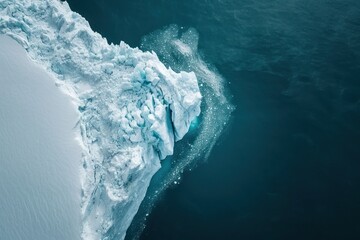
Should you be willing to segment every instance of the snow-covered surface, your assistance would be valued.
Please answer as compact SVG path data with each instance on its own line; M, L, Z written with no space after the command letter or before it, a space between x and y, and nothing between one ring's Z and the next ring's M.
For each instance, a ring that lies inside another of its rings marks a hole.
M55 0L32 1L28 0L9 0L0 2L0 33L5 34L16 40L25 48L32 59L42 65L58 79L57 83L78 107L80 114L79 126L80 130L79 142L83 148L81 175L82 199L82 239L105 239L110 230L116 233L117 239L122 239L145 194L151 178L160 167L160 160L173 153L174 141L180 140L188 130L193 119L199 115L201 98L195 74L184 72L177 73L165 67L159 60L155 53L143 52L138 49L134 49L122 42L118 45L109 45L106 40L91 30L87 21L79 15L71 11L68 4Z
M47 240L52 239L61 240L65 239L72 240L80 239L80 224L81 216L79 211L80 197L80 181L78 172L82 149L76 142L73 128L79 117L76 110L71 102L55 85L55 80L42 68L30 61L25 50L13 39L0 35L0 194L0 239L9 240L22 240L26 239Z

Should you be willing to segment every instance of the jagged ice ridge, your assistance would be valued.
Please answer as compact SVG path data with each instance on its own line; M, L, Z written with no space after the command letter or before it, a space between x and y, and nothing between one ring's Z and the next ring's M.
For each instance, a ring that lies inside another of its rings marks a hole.
M132 48L123 42L118 45L108 44L106 40L91 29L87 21L78 14L71 11L67 3L54 0L33 1L29 0L6 0L0 2L0 34L8 35L20 43L27 51L30 57L44 67L56 77L58 86L71 98L79 110L79 142L83 148L81 174L82 200L81 211L83 219L82 238L87 240L98 239L107 239L106 233L116 223L119 239L123 239L128 228L145 194L151 178L160 167L160 160L173 153L174 142L181 139L188 132L191 121L200 114L201 97L195 73L183 72L177 73L163 65L154 52L143 52L136 48ZM115 214L122 217L114 218Z

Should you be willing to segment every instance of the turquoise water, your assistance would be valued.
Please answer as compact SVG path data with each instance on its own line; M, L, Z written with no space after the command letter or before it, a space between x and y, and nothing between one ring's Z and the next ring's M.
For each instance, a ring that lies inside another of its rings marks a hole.
M222 76L229 91L224 96L232 96L231 103L236 106L231 115L230 121L213 150L205 162L192 169L176 176L181 176L180 184L174 184L159 198L147 219L145 228L139 239L193 240L204 239L360 239L360 174L360 80L360 2L353 0L325 0L317 1L283 0L267 1L263 0L181 1L160 0L156 1L133 0L125 1L89 1L85 4L79 0L70 0L70 6L85 17L93 28L112 42L117 43L122 40L133 46L155 50L166 64L176 69L193 70L202 63L220 74L210 75L219 80ZM198 48L194 57L190 58L177 54L169 43L190 29L188 45L196 49L197 33L199 37ZM128 240L137 236L143 225L143 220L153 203L149 199L149 205L145 204L129 230ZM202 108L219 107L210 116L224 117L229 113L214 100L209 92L208 101ZM205 118L200 118L200 123L183 143L178 144L176 153L181 153L203 127ZM170 170L185 159L176 155L166 163ZM161 185L167 174L165 169L156 181ZM176 28L170 24L179 25L179 36L172 35ZM208 118L211 123L220 125L216 118Z

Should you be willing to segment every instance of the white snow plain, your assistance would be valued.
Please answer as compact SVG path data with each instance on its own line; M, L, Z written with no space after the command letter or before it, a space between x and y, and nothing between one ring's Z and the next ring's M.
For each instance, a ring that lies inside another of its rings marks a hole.
M73 128L79 117L73 104L55 85L55 79L48 74L44 69L38 66L29 59L25 50L15 41L7 36L0 36L0 167L0 239L19 240L30 239L43 240L54 239L58 240L65 239L73 240L80 239L80 230L81 215L79 210L80 200L80 181L78 172L82 149L76 142Z
M173 153L174 142L181 139L188 131L191 123L200 113L201 96L195 74L186 72L176 73L162 64L154 52L143 52L137 48L133 49L123 42L118 45L109 44L98 34L92 31L87 21L78 14L71 11L67 3L54 0L33 1L29 0L5 0L0 3L0 33L10 36L23 46L33 60L47 69L57 80L58 85L73 101L80 113L80 119L77 126L80 130L79 142L82 146L81 189L82 238L87 240L104 239L114 239L123 239L127 229L136 213L149 185L151 178L160 167L160 160Z

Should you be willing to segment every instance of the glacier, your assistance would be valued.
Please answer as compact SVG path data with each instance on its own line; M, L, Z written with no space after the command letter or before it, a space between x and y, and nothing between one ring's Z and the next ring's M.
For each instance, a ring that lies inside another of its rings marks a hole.
M165 67L154 52L144 52L136 48L132 48L123 42L118 45L108 44L105 38L91 29L87 21L78 14L71 11L67 3L55 0L34 1L30 0L6 0L0 2L0 33L11 37L23 46L31 59L43 67L55 77L57 86L72 99L80 114L76 128L78 132L77 139L82 148L82 160L80 169L81 181L81 190L82 238L87 240L108 239L107 233L111 227L116 225L117 239L123 239L127 230L143 199L152 177L160 168L160 160L173 153L174 143L183 138L188 131L192 121L200 114L200 105L202 98L195 73L182 71L177 72Z

